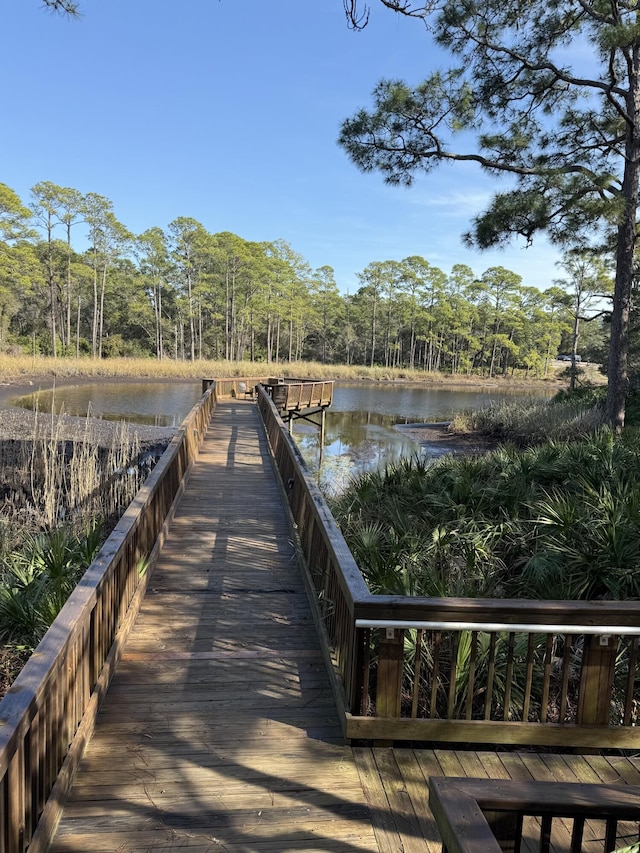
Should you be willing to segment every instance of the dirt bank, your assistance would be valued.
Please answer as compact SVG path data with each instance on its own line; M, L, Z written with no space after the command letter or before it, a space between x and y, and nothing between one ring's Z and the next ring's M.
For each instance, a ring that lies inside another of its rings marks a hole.
M396 425L395 429L408 436L427 450L430 456L437 457L450 453L454 455L483 453L495 448L496 444L483 436L458 434L449 433L447 423L419 424Z

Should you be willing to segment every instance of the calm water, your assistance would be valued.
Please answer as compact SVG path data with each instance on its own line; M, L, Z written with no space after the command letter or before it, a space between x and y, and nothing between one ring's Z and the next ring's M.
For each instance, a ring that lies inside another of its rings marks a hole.
M402 425L448 421L456 412L481 407L508 396L531 397L531 393L519 389L508 392L491 387L470 389L425 388L419 385L408 385L342 383L336 386L332 407L327 410L325 440L321 453L319 427L304 420L294 423L294 437L309 467L326 493L341 491L353 476L407 456L418 454L436 456L441 450L420 445L402 432ZM123 420L152 426L177 427L201 396L201 382L108 382L102 381L35 393L13 402L25 408L81 416L90 415L107 420ZM552 392L536 391L536 397L550 396Z
M306 462L325 494L340 493L352 477L369 470L374 470L401 458L418 454L434 458L447 450L439 447L424 446L402 432L402 425L447 422L456 412L482 408L492 402L510 397L527 398L549 398L553 392L538 391L534 394L517 388L506 392L491 387L468 389L426 388L420 385L396 385L386 384L364 385L342 383L335 388L332 406L327 410L324 446L321 453L319 428L305 421L299 421L294 424L294 437Z
M202 395L201 382L107 382L103 381L75 386L66 386L48 391L41 391L14 401L16 405L46 413L55 412L84 417L88 415L106 420L117 421L123 420L146 425L166 427L177 427Z

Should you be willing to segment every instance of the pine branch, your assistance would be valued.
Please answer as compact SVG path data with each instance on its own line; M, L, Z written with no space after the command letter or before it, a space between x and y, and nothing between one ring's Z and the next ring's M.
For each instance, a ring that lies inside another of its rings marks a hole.
M80 11L78 3L73 0L41 0L44 7L50 9L55 12L60 12L71 17L79 17Z

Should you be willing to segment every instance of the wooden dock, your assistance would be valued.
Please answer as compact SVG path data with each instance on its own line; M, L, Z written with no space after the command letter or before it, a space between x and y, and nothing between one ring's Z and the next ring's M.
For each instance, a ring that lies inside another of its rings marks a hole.
M254 402L235 398L220 402L173 522L138 617L106 699L52 844L50 853L138 853L161 850L278 852L293 851L412 853L441 850L438 832L428 804L428 780L431 775L604 782L640 785L640 762L635 758L453 750L345 747L280 492ZM554 849L560 850L568 833L559 828Z
M135 627L98 718L96 732L87 750L50 851L108 853L186 848L201 851L378 851L352 752L344 744L285 513L255 404L247 399L220 402L153 575Z

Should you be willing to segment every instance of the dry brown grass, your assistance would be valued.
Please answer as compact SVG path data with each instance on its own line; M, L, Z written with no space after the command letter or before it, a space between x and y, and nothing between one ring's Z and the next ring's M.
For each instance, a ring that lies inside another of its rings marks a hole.
M2 550L11 549L26 531L52 530L62 525L77 533L83 530L95 519L109 520L117 517L133 498L140 487L144 474L139 467L140 445L137 434L123 421L114 429L110 445L106 448L94 433L96 422L86 419L83 434L70 440L63 417L52 418L36 412L31 435L19 440L0 442L0 521L3 537Z
M302 378L333 379L348 381L397 381L442 384L478 385L483 384L501 385L566 384L566 365L554 362L548 379L534 379L525 377L524 373L517 373L513 376L488 379L478 376L454 376L444 373L427 373L423 371L394 368L336 365L324 365L316 362L270 363L233 362L204 360L194 362L150 359L118 358L102 360L87 358L60 358L4 355L0 356L0 380L13 381L34 376L62 378L92 377L111 378L127 377L136 378L197 379L203 378L266 375ZM589 381L604 382L604 378L588 365L584 365Z

